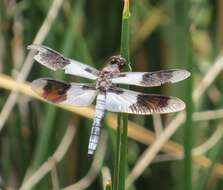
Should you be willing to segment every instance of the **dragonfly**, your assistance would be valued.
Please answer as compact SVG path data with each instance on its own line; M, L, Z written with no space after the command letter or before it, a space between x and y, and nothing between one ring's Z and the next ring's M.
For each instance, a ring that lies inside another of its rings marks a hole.
M88 150L88 155L93 156L99 142L100 132L105 114L106 111L113 112L119 112L131 114L149 115L150 114L160 114L176 112L185 109L185 103L180 99L176 97L153 94L142 93L117 87L119 84L130 85L145 87L152 87L161 86L167 83L174 83L188 78L191 74L187 70L177 69L170 69L151 72L122 72L124 68L128 63L124 58L119 55L111 56L106 62L104 67L100 70L98 70L88 65L66 57L51 48L41 45L32 44L27 47L27 49L36 51L34 58L35 60L44 66L54 71L59 70L64 70L65 74L73 75L90 79L96 81L93 83L79 83L69 82L47 78L41 78L34 80L31 84L33 91L46 100L52 103L63 105L82 106L90 106L96 98L95 114L90 135Z

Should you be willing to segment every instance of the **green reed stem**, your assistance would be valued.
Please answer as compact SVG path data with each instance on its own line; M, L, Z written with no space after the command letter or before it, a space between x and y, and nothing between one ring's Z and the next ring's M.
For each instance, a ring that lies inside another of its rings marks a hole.
M193 107L192 96L192 77L188 79L187 84L187 85L186 104L188 105L186 108L187 117L184 132L184 156L185 154L184 163L184 179L185 187L184 185L185 190L192 190L192 151L193 133L193 128L192 123L193 125L192 118ZM188 63L188 70L191 71L192 71L192 62L193 64L192 57L192 52L190 52L188 56L189 56Z
M189 14L190 8L190 1L186 0L180 3L178 0L168 1L167 6L169 6L171 14L171 24L169 29L169 33L168 37L171 36L168 40L171 46L170 50L172 54L171 56L172 58L171 62L174 62L176 66L181 68L185 68L191 72L192 72L193 63L192 58L192 51L190 27L190 18ZM174 177L176 189L192 190L192 157L191 153L193 138L194 129L192 125L192 113L193 109L192 94L192 76L182 83L180 87L181 91L175 89L176 94L180 95L184 98L186 105L186 112L187 116L185 124L182 130L177 135L180 140L183 135L184 159L182 163L173 163L174 167L176 167L174 171L175 179ZM185 91L182 91L184 87Z
M191 190L193 189L192 178L192 152L193 132L193 126L192 117L193 109L192 94L193 86L192 75L186 82L186 90L187 88L186 95L186 113L187 117L186 118L186 122L184 128L184 189L187 190ZM188 0L183 3L181 8L182 14L181 22L182 24L182 29L184 36L182 36L182 42L184 39L185 43L182 50L183 52L184 50L183 57L185 57L183 64L187 65L187 69L192 73L193 67L193 58L191 44L191 38L189 30L190 24L189 13L190 1Z
M114 171L113 184L113 188L114 190L118 190L119 179L119 175L120 171L119 172L120 166L120 153L121 137L121 114L118 114L117 121L118 121L117 123L117 127L116 148L117 146L116 150L115 161Z
M112 190L112 186L113 185L110 184L106 185L105 190Z
M117 148L115 165L113 189L116 190L124 190L125 188L126 169L127 163L127 151L128 131L128 114L118 114L117 138ZM129 28L129 20L130 16L129 5L129 0L125 0L124 2L124 6L122 20L121 42L121 46L120 51L121 56L125 58L129 64L129 35L130 37Z

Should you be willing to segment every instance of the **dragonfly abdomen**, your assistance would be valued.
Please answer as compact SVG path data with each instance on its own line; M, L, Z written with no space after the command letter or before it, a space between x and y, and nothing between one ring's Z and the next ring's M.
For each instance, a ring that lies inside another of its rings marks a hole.
M88 150L88 154L89 156L94 154L95 151L99 142L100 136L100 130L102 125L102 121L104 117L105 111L105 95L103 94L99 94L97 97L96 106L96 110L94 120L91 131L89 143Z

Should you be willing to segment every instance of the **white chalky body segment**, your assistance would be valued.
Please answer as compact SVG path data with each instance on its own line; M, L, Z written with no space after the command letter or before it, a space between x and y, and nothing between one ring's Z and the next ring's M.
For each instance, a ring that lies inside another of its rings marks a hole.
M97 96L96 105L96 110L94 120L91 131L89 143L88 150L88 155L93 155L96 149L98 142L99 144L100 134L100 130L102 125L102 121L105 113L105 94L100 94Z

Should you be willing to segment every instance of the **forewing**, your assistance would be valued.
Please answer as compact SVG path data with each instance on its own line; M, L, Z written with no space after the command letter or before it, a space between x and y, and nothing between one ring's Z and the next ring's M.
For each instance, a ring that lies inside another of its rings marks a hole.
M38 52L37 53L34 57L34 59L43 65L50 69L55 71L59 69L65 70L65 73L83 77L94 80L97 79L99 71L96 69L87 65L71 59L69 59L63 56L63 55L48 47L40 45L30 45L26 48L30 50L35 50Z
M127 72L121 73L114 78L110 79L112 80L112 83L125 84L141 86L145 87L149 87L160 86L166 83L174 83L185 79L189 77L190 75L191 74L187 71L185 70L169 69L171 70L164 70L152 72Z
M144 115L149 114L158 114L175 112L183 110L185 107L185 105L183 101L175 97L167 96L163 96L154 94L150 94L140 93L134 91L126 90L118 88L111 88L106 94L106 110L113 112L121 112L133 114L140 114Z
M95 87L90 84L72 83L70 83L63 81L56 80L48 78L39 78L41 79L34 80L31 85L33 91L34 91L40 96L50 102L60 104L66 105L85 106L91 105L95 98L97 93Z

